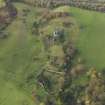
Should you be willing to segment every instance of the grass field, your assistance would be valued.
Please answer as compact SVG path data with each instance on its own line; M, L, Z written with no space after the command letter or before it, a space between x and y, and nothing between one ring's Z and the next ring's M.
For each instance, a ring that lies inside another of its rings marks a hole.
M41 67L43 66L46 60L46 54L43 49L43 44L36 35L32 35L31 31L33 22L37 19L37 8L32 7L21 3L15 3L16 8L17 6L18 12L18 17L13 22L6 30L9 34L8 38L4 39L0 39L0 95L0 105L35 105L34 101L29 90L32 90L34 83L35 83L36 73L40 72ZM74 29L72 30L67 29L67 32L70 33L70 36L76 35L75 36L74 38L78 39L76 44L80 52L80 56L86 60L86 64L90 67L90 66L94 66L98 69L100 70L100 69L104 68L105 62L105 46L104 48L105 42L105 28L104 30L105 24L105 15L104 13L100 13L83 10L75 8L63 7L62 7L55 10L53 11L68 11L69 10L71 14L74 18L68 18L68 20L71 20L78 23L74 25ZM48 33L52 33L52 30L54 30L56 26L60 25L62 20L61 18L57 19L56 19L49 22L48 27L44 27L43 30L45 30L45 34ZM26 15L28 16L24 16L23 9L27 9L27 8L31 11ZM28 79L31 75L32 77L32 81L28 83L27 77ZM41 58L37 61L34 61L36 60L32 59L37 57ZM42 89L39 93L40 94L44 94ZM80 26L80 30L79 32L78 25ZM27 85L25 84L27 81Z
M4 6L5 6L5 4L4 0L0 0L0 8Z
M32 35L30 31L31 27L32 29L32 24L34 20L36 15L35 8L27 6L28 5L20 4L17 3L15 4L18 9L18 16L17 18L6 30L9 34L8 38L0 40L0 105L35 105L34 100L32 100L31 91L28 93L27 91L31 90L31 85L36 81L32 81L32 84L28 82L28 86L23 85L27 80L28 76L33 74L35 76L34 74L40 70L41 65L38 65L37 62L34 61L33 58L39 55L41 57L43 53L41 50L43 47L42 43L38 39L38 38ZM32 10L31 11L27 16L28 17L24 17L23 14L22 10L27 8ZM44 58L43 57L40 64L44 64L43 63ZM23 19L27 20L26 21L26 23L23 22ZM34 76L33 78L35 78Z
M105 68L105 15L104 13L100 13L91 11L84 10L76 8L70 8L70 11L79 25L80 27L80 33L78 37L77 47L79 48L80 53L81 57L85 59L87 64L89 67L93 66L100 70L104 68Z
M10 34L9 35L6 39L0 39L0 93L3 95L0 95L0 105L34 105L36 104L32 97L32 90L34 90L33 87L35 87L36 77L38 73L46 62L46 54L43 49L44 46L38 35L33 35L31 29L32 31L32 26L34 21L36 21L37 17L37 10L40 11L40 9L21 3L15 3L14 5L16 6L18 10L18 14L17 18L13 21L5 31L6 31ZM62 18L58 18L53 20L48 23L41 29L45 30L45 35L48 34L53 33L54 30L55 32L55 27L59 27L59 26L63 27L62 24ZM70 36L73 35L72 34L76 36L78 31L78 26L76 25L74 25L73 29L69 30L69 28L66 29L68 33L69 33L71 33ZM43 89L40 88L40 89L36 91L40 96L42 100L43 100L44 93ZM30 11L26 14L24 14L23 10L27 9ZM73 19L68 17L68 21L71 20L69 21L73 20L73 24L75 22ZM34 58L39 58L38 61L35 61ZM75 34L75 28L77 32ZM69 36L69 35L70 34L68 34L67 39ZM31 78L31 82L30 80L27 80ZM69 10L69 8L65 10Z

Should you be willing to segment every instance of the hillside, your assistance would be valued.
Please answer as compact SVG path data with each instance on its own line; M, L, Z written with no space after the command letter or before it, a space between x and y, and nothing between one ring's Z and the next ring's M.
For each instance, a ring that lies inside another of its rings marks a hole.
M43 41L42 40L39 35L37 37L36 33L34 36L32 33L32 27L35 20L36 22L37 17L40 17L40 15L37 15L42 11L43 13L43 9L38 9L22 3L16 3L14 4L18 11L18 15L16 19L3 31L7 33L8 33L8 38L0 39L0 51L1 49L0 56L0 91L2 94L0 98L0 103L6 105L15 105L27 103L26 104L34 105L34 98L36 98L32 95L32 91L35 91L36 83L37 82L36 79L37 75L43 70L41 70L44 65L46 65L46 64L48 60L46 57L47 57L47 53L44 49ZM55 26L64 28L63 27L61 24L62 18L57 18L59 19L54 19L49 20L49 24L40 29L43 31L44 29L46 34L47 33L48 35L54 31L55 30ZM46 93L41 86L39 91L38 89L37 92L38 93L40 98L42 97L41 101L42 100L44 100L43 97L44 99ZM72 35L76 35L73 31L75 28L78 32L78 26L77 28L76 24L72 30L67 29L66 28L67 32L71 32L75 34ZM42 90L44 92L40 94L39 94ZM68 16L68 21L71 20ZM23 12L25 11L29 10L28 11L30 12ZM4 84L5 88L1 86L3 86ZM55 24L58 23L58 26ZM45 36L41 36L42 38ZM69 36L70 35L66 36L69 37ZM45 38L47 38L46 35ZM4 101L5 99L5 103Z
M1 26L0 35L7 35L7 37L0 37L0 94L1 92L0 99L0 105L105 105L105 82L104 75L105 73L104 68L105 54L104 56L105 50L104 46L105 42L104 32L105 22L105 14L97 12L81 9L64 5L60 5L56 7L50 8L41 7L30 4L36 1L34 0L31 1L27 0L28 3L15 0L13 0L12 5L9 1L9 6L7 5L2 8L0 12L0 21ZM42 0L43 2L42 4L46 2ZM16 14L14 16L14 10ZM3 24L5 27L2 28ZM2 24L2 19L4 20Z

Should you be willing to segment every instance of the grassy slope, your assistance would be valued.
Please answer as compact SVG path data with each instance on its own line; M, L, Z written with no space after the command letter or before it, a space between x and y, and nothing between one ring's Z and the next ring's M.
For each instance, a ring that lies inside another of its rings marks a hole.
M31 93L34 83L35 83L35 79L36 73L40 72L41 67L46 63L46 54L43 49L43 45L42 43L37 36L32 35L31 32L32 24L35 20L37 15L36 13L37 9L39 12L39 9L20 3L17 3L15 4L18 10L18 16L16 20L5 30L9 32L9 36L8 38L3 40L1 38L0 43L0 93L2 93L2 95L0 97L0 103L4 105L20 105L24 103L30 103L27 105L33 105L33 100L31 99L31 95L26 92L27 91L29 90ZM63 27L62 24L62 18L58 18L60 19L55 19L49 22L47 26L46 26L41 29L44 29L47 34L48 34L52 33L55 29L55 27L59 26ZM69 30L69 28L67 28L67 32L70 33L70 37L72 34L76 36L78 32L78 26L76 25L72 28L74 29ZM21 11L24 9L28 9L27 8L31 10L28 14L27 16L22 16L25 14ZM37 89L38 94L43 97L44 92L43 89L39 89L39 92ZM32 77L31 80L34 80L30 83L31 82L28 83L27 79L29 76L34 76L34 78ZM38 57L39 55L39 61L32 60L34 59L32 58ZM75 22L72 18L68 18L69 21L73 20L73 23L76 23ZM23 22L24 18L26 22L25 23ZM77 32L73 31L76 29ZM67 37L68 39L69 35L69 33ZM26 83L27 81L27 84L24 83ZM5 85L5 89L4 87ZM5 99L5 103L4 101Z
M16 4L16 6L18 9L19 15L17 19L5 30L9 32L9 36L7 39L1 40L0 41L0 95L0 105L24 105L22 104L32 105L34 104L31 98L31 95L26 93L24 90L25 88L24 86L24 89L20 89L19 86L20 85L25 82L27 77L31 74L34 74L40 67L40 65L37 65L37 62L34 62L33 59L37 54L43 57L43 53L41 53L41 48L43 48L43 46L41 42L35 36L31 35L30 28L31 30L32 23L35 18L36 14L35 13L35 8L29 7L23 4ZM31 11L28 15L26 19L26 24L22 22L22 20L24 17L22 15L22 9L25 9L23 8L27 8L31 9ZM44 57L43 60L41 61L43 64ZM29 87L31 87L31 84L29 84ZM36 42L38 43L35 43ZM28 72L28 75L27 74Z
M33 105L33 102L30 94L28 94L24 91L18 87L16 87L16 84L20 84L24 83L29 74L35 74L40 68L43 64L46 59L44 57L45 52L42 52L43 46L39 39L35 36L32 36L30 30L33 22L36 16L36 9L32 7L27 6L23 4L15 4L18 9L19 13L19 15L17 19L7 28L7 32L8 31L10 36L6 39L2 40L0 40L0 93L3 95L0 95L0 104L7 105L20 105L24 103L29 103L29 105ZM91 12L79 9L74 8L70 8L70 11L73 15L81 27L81 32L78 38L79 38L77 45L79 48L82 56L87 60L87 64L90 65L94 65L98 68L101 68L105 66L104 62L105 58L104 51L105 53L104 42L104 38L105 39L104 35L105 19L105 14L98 13L94 12ZM31 9L31 11L26 18L26 24L21 21L25 18L22 15L22 9L25 9L23 8L27 8ZM35 61L33 61L34 56L35 57L39 55L42 59L39 61L41 65ZM51 28L56 25L52 22L53 24ZM29 87L31 87L31 84L29 84ZM57 21L59 20L55 20L53 21Z
M86 59L87 64L90 66L94 66L98 69L101 69L105 67L105 46L104 48L105 44L105 14L103 13L94 12L80 9L76 8L71 8L70 11L73 15L80 26L81 30L79 37L78 44L77 42L77 47L79 47L80 53L82 57Z

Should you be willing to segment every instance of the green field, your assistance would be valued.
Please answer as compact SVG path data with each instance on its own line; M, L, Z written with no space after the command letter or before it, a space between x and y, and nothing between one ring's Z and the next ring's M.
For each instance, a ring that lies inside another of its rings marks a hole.
M18 17L9 26L5 31L9 33L9 36L5 39L0 39L0 95L0 105L33 105L37 104L34 101L36 100L32 100L32 95L30 90L33 90L34 85L36 81L35 82L36 75L40 71L41 67L45 64L46 60L46 54L44 50L43 49L43 44L37 36L33 35L31 31L33 22L37 19L37 10L40 11L37 8L26 5L22 3L15 3L16 8L17 6L18 12ZM74 8L65 7L61 7L59 10L59 8L53 11L64 11L62 10L68 11L68 9L73 17L74 18L68 18L69 21L70 19L76 23L73 30L66 29L68 33L71 33L70 36L75 39L76 37L76 43L80 53L81 58L85 59L87 66L93 66L100 70L100 69L104 68L105 64L105 46L104 48L105 42L105 15L104 13L100 13ZM47 33L51 33L55 27L61 25L60 21L62 21L62 19L56 19L49 22L48 26L43 28L44 31L45 29L45 34ZM28 9L31 11L26 15L28 16L24 16L23 9ZM31 81L32 79L31 83L27 81L31 75L32 76ZM39 91L43 98L43 90ZM39 60L35 62L34 58L39 58ZM78 26L80 27L80 31L78 30Z
M105 66L105 15L104 13L100 13L91 11L84 10L76 8L71 8L70 11L79 25L80 27L80 33L78 37L77 48L78 46L81 57L85 59L87 64L89 67L93 66L100 70L104 68Z
M43 10L43 9L36 8L22 3L16 3L14 4L18 11L18 15L16 19L9 25L5 31L5 32L9 33L8 37L4 39L0 39L0 94L1 92L0 99L0 105L35 105L37 104L34 99L33 101L32 94L32 89L40 95L42 101L44 98L44 93L43 89L39 88L41 89L35 91L35 87L36 77L38 73L45 64L46 62L46 54L44 50L43 51L44 46L38 35L33 35L32 32L32 26L34 22L37 18L39 12ZM45 30L45 35L53 32L56 26L60 26L63 27L60 22L62 22L62 18L58 18L60 19L55 19L51 21L44 27L41 29ZM75 24L73 30L69 30L69 28L67 28L67 32L71 33L70 35L78 35L74 33L75 29L76 29L78 33L78 28ZM28 14L24 14L24 12L22 12L26 9L27 10L28 9L29 10ZM74 21L72 18L68 18L68 20L72 20L71 19ZM36 57L39 60L35 60ZM67 37L68 38L69 37L69 33ZM30 80L31 78L31 82Z
M38 65L37 62L34 61L33 58L39 55L41 57L43 53L41 50L42 50L43 45L41 44L39 39L31 34L30 29L31 31L33 21L34 21L36 15L35 8L33 8L23 4L15 4L18 10L18 16L17 18L6 30L9 34L8 38L0 40L0 105L34 105L34 100L32 100L32 96L31 91L29 92L28 93L29 89L31 90L33 82L35 82L36 81L32 81L32 85L31 83L27 84L29 86L25 86L24 84L27 80L28 76L33 74L34 75L36 71L40 69L41 65ZM22 10L27 8L32 10L31 11L26 17L23 16L23 14ZM44 58L42 59L40 64L44 64L43 63ZM23 20L25 18L26 21L26 25L23 21ZM35 78L34 76L33 78Z

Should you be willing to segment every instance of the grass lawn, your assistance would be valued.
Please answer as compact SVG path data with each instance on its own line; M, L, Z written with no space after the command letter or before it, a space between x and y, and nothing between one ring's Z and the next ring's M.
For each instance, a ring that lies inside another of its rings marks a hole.
M2 81L2 83L0 79L0 86L1 84L0 89L0 105L35 105L33 101L31 99L26 93L26 92L20 90L15 86L11 83L10 82L6 82ZM2 86L4 87L1 87Z
M84 10L72 7L71 6L70 11L79 25L80 27L80 33L78 37L77 46L79 49L81 57L85 59L87 64L89 67L93 66L100 70L104 68L105 68L105 15L104 13L100 13L91 11Z

